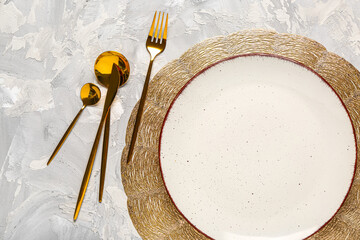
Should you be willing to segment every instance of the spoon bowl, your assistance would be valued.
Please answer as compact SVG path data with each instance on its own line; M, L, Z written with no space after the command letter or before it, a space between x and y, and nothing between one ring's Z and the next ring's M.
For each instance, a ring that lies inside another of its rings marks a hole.
M83 105L93 105L99 102L101 95L100 89L95 85L91 83L87 83L81 88L80 95Z
M126 58L121 54L115 51L106 51L99 55L95 62L94 69L96 77L99 83L103 86L107 88L108 88L112 69L112 65L115 64L122 73L123 77L120 82L120 83L119 87L123 86L127 81L129 77L130 71L130 66Z

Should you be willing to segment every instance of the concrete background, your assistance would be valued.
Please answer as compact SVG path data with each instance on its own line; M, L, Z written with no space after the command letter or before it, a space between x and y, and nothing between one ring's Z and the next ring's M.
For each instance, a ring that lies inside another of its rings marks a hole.
M207 38L253 28L271 29L283 33L299 34L313 39L321 43L329 50L343 57L356 67L360 68L360 0L240 0L193 0L151 1L129 0L0 0L0 239L37 239L140 239L128 215L125 194L121 183L120 160L128 118L134 105L140 97L149 59L145 46L145 42L155 9L170 13L167 49L155 60L152 76L169 61L177 58L191 46ZM111 137L103 203L99 204L97 200L99 183L100 155L96 159L92 175L78 221L74 223L72 218L80 185L101 115L106 89L102 88L103 98L98 105L86 109L66 142L50 166L46 168L46 162L66 129L81 106L80 91L82 85L88 82L96 83L93 67L97 55L108 50L115 50L125 55L131 64L131 75L127 84L119 90L112 108Z

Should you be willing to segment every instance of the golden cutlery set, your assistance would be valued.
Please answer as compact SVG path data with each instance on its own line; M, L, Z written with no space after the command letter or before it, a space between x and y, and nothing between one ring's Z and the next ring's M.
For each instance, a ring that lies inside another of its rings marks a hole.
M119 88L127 82L130 72L130 67L128 62L124 56L119 53L112 51L108 51L103 53L96 59L94 68L97 81L103 86L107 88L106 96L102 115L93 145L88 161L79 192L78 198L74 214L74 222L79 214L80 210L90 178L100 139L103 127L104 129L102 156L99 193L99 202L102 202L102 198L104 187L107 159L107 155L109 142L110 124L110 108ZM146 47L150 55L150 61L143 89L132 135L127 162L131 161L139 127L144 108L151 72L153 62L156 56L164 50L166 45L168 18L168 14L162 13L155 12L153 20L146 43ZM47 165L49 165L54 158L69 135L85 107L98 103L101 97L100 89L95 85L91 83L86 83L81 89L80 95L83 105L78 113L73 120L63 136L49 159Z

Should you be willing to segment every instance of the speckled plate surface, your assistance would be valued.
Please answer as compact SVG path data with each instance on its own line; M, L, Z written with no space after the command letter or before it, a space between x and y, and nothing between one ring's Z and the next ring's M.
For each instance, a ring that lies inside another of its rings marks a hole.
M166 115L160 139L160 164L166 189L178 210L193 226L206 235L215 239L302 239L309 236L318 230L332 217L342 204L352 183L356 158L356 146L352 123L341 100L327 83L313 72L303 66L273 55L251 55L247 54L224 60L202 71L188 82L173 102Z
M299 62L316 73L330 85L338 97L338 101L342 101L354 126L355 138L358 144L360 122L359 115L360 104L359 73L351 64L335 54L329 52L320 44L312 40L300 36L288 34L279 34L275 32L260 30L250 30L209 39L192 47L178 59L169 63L156 74L151 82L145 107L146 109L140 126L138 140L135 146L134 159L130 164L126 165L126 156L134 121L137 105L130 118L127 130L126 145L122 157L122 180L128 199L128 207L131 218L140 235L145 239L207 239L208 237L189 223L176 207L170 197L165 187L161 173L159 158L159 147L161 131L167 113L172 103L182 88L196 75L208 66L230 57L252 53L274 54ZM359 168L356 168L353 183L344 202L338 212L318 231L308 239L360 239L360 212L359 201L360 190ZM334 185L333 181L329 182L325 179L324 183L328 186ZM356 151L360 147L356 143ZM353 169L355 164L350 164ZM345 113L338 116L346 116Z

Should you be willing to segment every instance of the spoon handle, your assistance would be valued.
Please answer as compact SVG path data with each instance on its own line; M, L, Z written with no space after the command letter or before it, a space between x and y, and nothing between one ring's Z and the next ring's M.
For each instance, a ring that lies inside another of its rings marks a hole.
M110 108L108 114L108 116L107 114L105 125L103 140L102 158L101 167L100 179L99 198L99 202L102 202L103 191L104 187L105 178L107 161L108 149L109 140L110 124Z
M91 174L96 154L101 134L103 126L105 121L106 113L104 113L98 128L94 143L91 152L86 169L84 175L79 193L77 202L74 215L74 222L77 218L80 210L85 194L89 181ZM106 111L105 108L104 111Z
M70 133L75 125L79 117L84 109L85 109L86 105L83 105L82 107L77 114L64 134L54 151L49 159L47 163L47 165L49 165L60 149Z

